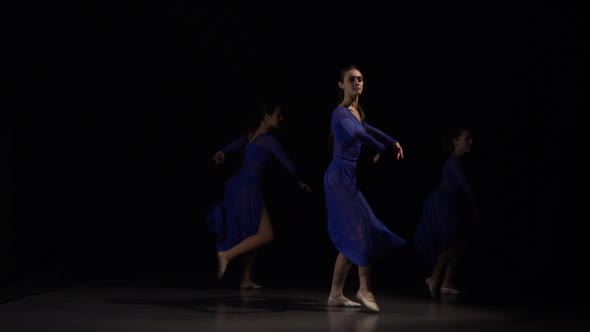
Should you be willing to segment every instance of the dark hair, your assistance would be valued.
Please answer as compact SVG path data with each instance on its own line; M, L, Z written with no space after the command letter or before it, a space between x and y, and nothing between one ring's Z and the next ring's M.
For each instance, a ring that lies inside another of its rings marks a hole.
M285 108L281 102L273 100L264 100L260 99L256 101L256 108L254 114L250 119L249 124L246 130L245 135L248 137L255 132L259 125L261 120L263 120L266 115L271 115L278 111L284 112Z
M465 131L471 132L470 128L466 126L457 126L448 130L444 136L442 141L441 144L441 149L443 153L448 154L452 153L454 150L454 145L453 141L462 135Z
M243 134L249 142L250 138L255 132L263 119L267 115L271 115L278 111L284 112L285 108L282 103L275 100L270 101L266 100L259 99L255 101L256 107L254 111L254 115L250 117L248 122L249 124ZM245 150L246 145L244 145L239 153L239 158L241 164L245 156Z

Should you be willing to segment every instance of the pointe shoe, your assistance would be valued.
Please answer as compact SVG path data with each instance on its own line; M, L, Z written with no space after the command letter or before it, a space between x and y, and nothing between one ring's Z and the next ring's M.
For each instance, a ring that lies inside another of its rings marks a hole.
M349 300L343 301L336 298L330 297L329 297L327 301L327 306L334 307L360 307L363 306L359 303Z
M358 300L359 299L366 309L367 309L371 312L372 312L376 313L380 311L380 309L375 300L370 300L365 298L358 292L357 292L356 296Z
M441 287L440 292L442 293L440 294L451 295L457 295L461 293L458 289L450 287Z

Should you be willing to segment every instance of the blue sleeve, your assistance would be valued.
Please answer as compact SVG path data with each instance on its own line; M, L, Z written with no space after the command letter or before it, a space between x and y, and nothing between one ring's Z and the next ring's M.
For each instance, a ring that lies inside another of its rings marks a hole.
M380 130L376 128L369 125L370 124L365 123L365 127L367 132L373 136L377 136L388 143L393 145L393 144L397 142L398 141L394 139L389 136Z
M385 146L370 135L364 130L362 126L356 125L354 121L358 121L352 118L353 116L349 111L344 108L340 108L335 111L335 121L339 123L349 135L359 141L363 144L368 146L372 149L380 153L385 149Z
M247 142L247 138L245 134L237 139L234 140L229 143L222 148L220 150L225 153L230 153L238 150L244 146Z
M298 181L300 180L300 175L297 169L277 139L271 135L267 135L268 139L264 139L262 142L273 154L277 159L290 174Z

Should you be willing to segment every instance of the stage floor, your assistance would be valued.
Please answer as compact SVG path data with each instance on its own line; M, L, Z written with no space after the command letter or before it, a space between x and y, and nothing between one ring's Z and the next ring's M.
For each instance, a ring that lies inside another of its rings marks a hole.
M273 331L328 331L332 332L349 331L369 332L388 331L481 331L587 331L589 326L585 318L585 309L578 307L572 308L563 303L546 303L512 304L497 302L493 304L471 303L456 297L447 297L436 300L423 296L398 295L391 293L376 293L381 312L376 314L355 308L332 308L325 305L327 291L316 288L279 289L269 288L246 291L227 288L209 289L183 285L175 286L150 283L104 282L83 283L28 294L0 303L0 332L23 331L94 331L169 331L229 331L250 332ZM352 289L347 296L353 299Z

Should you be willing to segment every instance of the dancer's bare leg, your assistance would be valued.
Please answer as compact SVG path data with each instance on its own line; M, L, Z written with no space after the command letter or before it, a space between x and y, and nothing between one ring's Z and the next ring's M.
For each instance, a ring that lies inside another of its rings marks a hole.
M252 278L252 274L254 262L259 250L255 249L247 253L246 253L243 259L243 269L244 267L242 279L240 284L240 288L244 289L255 288L259 288L260 286L253 282Z
M218 265L219 263L218 274L219 279L224 274L228 264L234 258L247 252L260 247L273 241L274 239L274 233L267 209L264 206L262 214L260 225L257 233L248 237L238 244L227 251L222 251L218 252Z
M459 252L455 250L449 252L449 257L445 272L445 275L441 285L442 288L456 289L454 283L456 267L457 267L459 259Z
M374 296L371 289L370 278L371 267L369 266L363 266L358 268L359 282L359 288L358 293L360 293L362 297L368 300L374 300Z
M431 296L435 297L438 293L438 289L440 288L443 276L445 273L448 263L452 256L452 250L448 249L450 250L443 251L438 257L435 263L431 276L425 280L426 283L430 290Z
M338 253L335 263L334 268L331 288L329 298L332 299L332 302L345 302L350 300L343 295L343 290L346 279L349 271L352 266L352 262L341 253ZM330 299L327 303L330 305Z
M357 292L356 296L362 303L367 309L373 312L378 312L380 311L379 307L376 302L371 287L370 278L371 266L359 266L358 270L359 276L359 289Z

